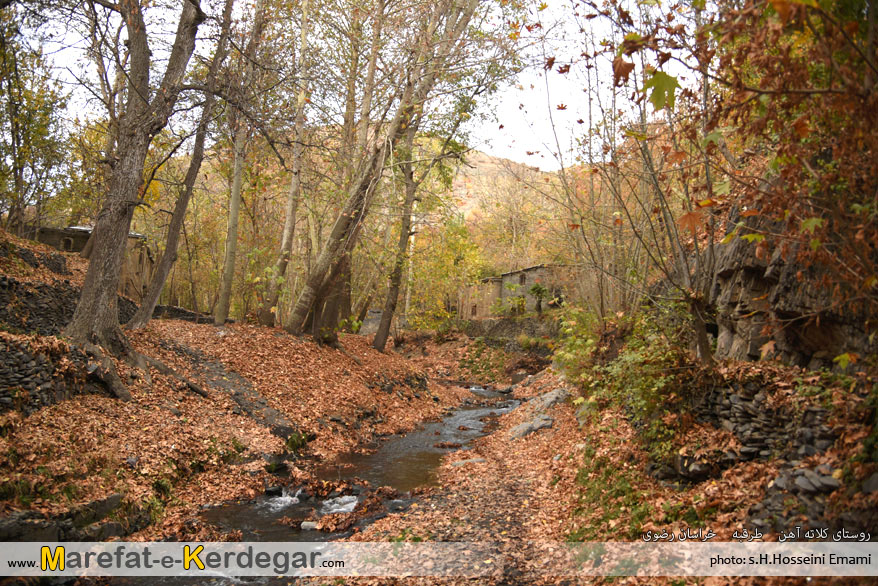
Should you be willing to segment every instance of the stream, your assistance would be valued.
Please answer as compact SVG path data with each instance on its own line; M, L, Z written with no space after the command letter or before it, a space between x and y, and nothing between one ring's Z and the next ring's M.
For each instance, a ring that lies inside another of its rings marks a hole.
M468 450L475 439L491 433L497 426L499 416L516 408L520 401L509 399L499 392L468 384L469 389L475 396L473 400L449 412L440 421L427 423L404 435L389 437L371 447L375 449L369 453L348 453L315 469L316 477L328 480L357 480L368 482L371 489L389 485L400 493L399 498L384 500L387 512L405 511L415 500L410 493L413 488L436 485L438 468L444 455L455 449ZM206 509L201 514L202 519L227 531L241 530L241 541L308 542L324 542L345 538L350 532L329 533L307 528L302 529L278 522L284 517L302 521L315 512L317 517L327 514L353 511L360 499L359 484L352 495L336 495L322 500L308 497L302 489L285 487L280 495L259 497L250 501L229 503ZM118 586L160 585L165 586L226 586L233 584L269 586L289 583L289 579L271 578L236 578L219 573L192 577L114 578L108 582ZM355 526L361 528L387 514L381 513L360 520ZM460 444L460 448L438 447L451 445Z
M471 385L469 390L480 399L498 401L491 405L465 405L454 410L438 422L432 422L404 435L391 437L371 447L378 448L367 454L352 452L338 457L335 461L318 466L315 471L316 477L327 480L364 480L373 488L388 486L397 490L401 497L384 502L388 512L404 511L414 501L409 494L413 488L436 485L438 468L444 455L455 449L467 450L474 439L489 434L496 426L497 416L510 411L518 405L518 401L505 399L499 393ZM281 518L303 520L314 511L318 517L332 513L352 512L361 498L357 495L338 495L322 500L312 498L302 489L284 488L281 495L260 497L252 501L226 504L205 510L201 515L202 519L225 530L241 530L243 541L327 541L344 537L350 533L327 533L313 529L308 522L303 530L280 523ZM361 527L377 519L373 517L361 520L357 526ZM353 492L359 493L359 484ZM459 447L437 447L443 445Z

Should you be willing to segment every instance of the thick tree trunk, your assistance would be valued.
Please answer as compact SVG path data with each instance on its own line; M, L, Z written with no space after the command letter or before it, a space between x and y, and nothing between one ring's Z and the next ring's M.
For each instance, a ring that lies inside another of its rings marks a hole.
M377 141L359 169L348 191L348 199L314 265L310 276L293 309L287 329L293 334L300 334L306 317L318 299L318 294L329 273L343 250L352 250L356 229L367 213L372 193L382 173L386 156L395 146L405 130L415 117L415 110L421 107L434 86L441 69L447 66L454 48L466 29L478 4L477 0L468 0L462 3L445 3L435 6L428 22L423 30L416 54L412 55L406 71L406 83L399 98L396 112L386 131L384 140ZM442 17L446 18L446 29L440 32L439 28ZM360 120L364 124L368 124L368 120ZM360 131L368 130L361 127Z
M328 238L313 265L306 283L295 304L286 329L297 335L302 333L305 319L317 300L319 291L356 225L360 221L367 210L369 196L373 187L372 183L378 179L386 156L386 142L371 155L367 166L349 192L349 197L342 212L338 217Z
M221 36L209 71L207 83L208 89L196 133L194 146L184 183L183 192L177 199L172 217L169 225L165 249L154 271L146 293L138 310L127 324L128 329L138 329L144 327L151 319L172 266L176 260L180 234L204 157L204 148L208 127L213 114L215 99L214 92L217 73L225 57L234 0L226 0L223 16ZM195 303L194 283L190 283L193 289L193 303Z
M134 208L140 196L143 168L149 145L149 136L144 134L127 134L120 137L120 157L113 174L109 193L96 223L92 236L94 244L80 300L71 322L64 331L66 335L79 342L90 342L103 346L113 353L120 354L128 348L120 328L117 301L117 293L124 254Z
M338 327L340 320L340 308L342 301L345 280L350 271L349 256L344 255L334 270L330 279L321 292L323 293L320 297L325 298L325 302L316 304L322 307L322 311L315 312L312 327L312 335L318 343L334 347L338 347Z
M103 345L116 354L127 350L127 345L118 323L117 292L127 240L134 208L140 201L145 161L152 138L165 127L179 95L179 88L194 49L197 30L205 16L196 0L185 2L160 88L153 94L150 88L151 53L141 6L133 0L121 0L117 6L126 26L130 59L129 81L130 85L126 110L120 120L118 142L118 158L113 169L109 190L93 231L93 250L80 299L71 322L64 333L78 343L94 342Z

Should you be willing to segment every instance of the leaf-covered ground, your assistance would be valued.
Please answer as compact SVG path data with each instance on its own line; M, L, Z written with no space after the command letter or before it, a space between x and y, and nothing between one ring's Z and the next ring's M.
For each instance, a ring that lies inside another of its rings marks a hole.
M342 336L340 350L320 346L277 330L236 323L222 328L170 320L154 320L145 330L129 334L134 348L161 361L208 392L202 398L177 378L151 369L149 375L118 361L117 366L133 397L129 403L101 395L81 395L25 416L10 411L0 417L0 481L4 488L0 514L27 509L54 515L118 491L131 503L147 508L156 522L132 539L220 539L232 537L192 521L201 505L254 496L279 479L266 471L266 456L288 455L292 464L290 483L308 482L314 464L360 448L376 438L409 430L472 395L460 386L437 383L441 379L506 385L516 357L458 336L440 341L412 334L402 348L379 354L370 348L368 337ZM534 558L525 556L521 544L530 541L591 541L636 540L647 530L679 531L692 527L710 528L723 541L748 524L748 512L779 474L776 460L740 462L707 481L675 488L646 474L648 453L623 410L610 406L578 422L571 401L550 408L553 426L521 439L509 440L508 431L532 415L529 403L499 418L495 432L475 442L472 450L450 451L439 472L440 486L424 490L408 510L383 517L351 538L357 540L497 541L505 544L493 579L447 581L471 584L578 583L568 577L535 577ZM855 484L875 471L875 465L856 457L871 430L862 416L869 408L855 392L796 369L777 366L730 363L719 368L722 377L760 377L771 382L770 404L800 408L817 402L830 409L839 437L827 452L804 459L806 467L828 466L843 485L828 498L829 512L878 509L878 496L859 493ZM287 445L265 425L247 414L233 396L243 381L312 441L304 447ZM680 454L695 455L738 447L734 435L684 417L667 423L681 430L672 447ZM526 400L568 384L557 374L547 370L515 386L514 397ZM3 273L49 283L58 277L2 258ZM0 333L32 348L64 346L58 338ZM81 279L83 264L68 254L73 283ZM759 583L751 579L706 579L698 583ZM391 583L403 580L362 580L355 583Z

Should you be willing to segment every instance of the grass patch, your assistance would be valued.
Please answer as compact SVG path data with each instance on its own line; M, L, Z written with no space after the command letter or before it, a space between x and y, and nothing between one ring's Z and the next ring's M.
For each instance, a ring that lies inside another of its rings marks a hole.
M583 466L577 471L576 482L582 487L577 514L597 514L590 519L587 525L567 535L568 541L601 541L611 533L616 539L621 535L633 540L641 536L644 522L651 517L654 511L647 494L637 489L633 472L617 465L604 456L597 457L594 448L587 448L583 455Z

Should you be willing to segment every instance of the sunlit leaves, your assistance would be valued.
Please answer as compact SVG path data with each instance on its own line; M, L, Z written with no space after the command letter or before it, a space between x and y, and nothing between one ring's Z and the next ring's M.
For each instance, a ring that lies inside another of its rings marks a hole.
M856 363L858 358L858 354L851 352L847 352L836 356L833 360L833 362L839 365L842 369L846 369L849 364Z
M815 217L805 219L801 223L801 230L808 233L813 234L817 228L822 227L824 222L823 218Z

